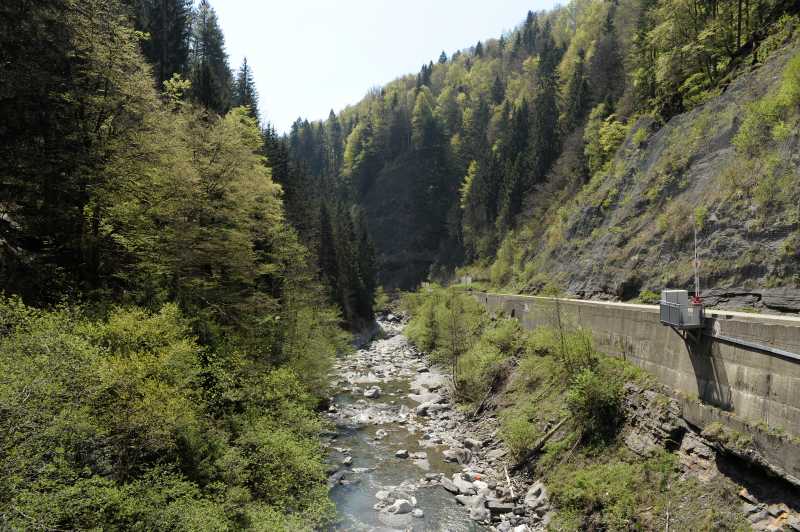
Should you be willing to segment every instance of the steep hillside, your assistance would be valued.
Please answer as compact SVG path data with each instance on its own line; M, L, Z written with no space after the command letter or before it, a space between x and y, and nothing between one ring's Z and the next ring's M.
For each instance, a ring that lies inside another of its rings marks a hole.
M418 74L403 76L321 123L296 122L289 137L290 153L330 195L361 206L379 255L380 282L387 287L412 287L427 278L449 280L458 266L473 265L463 271L496 286L534 292L546 287L589 297L633 298L667 284L686 285L691 265L687 244L696 224L700 230L707 284L724 289L720 296L734 306L763 302L774 309L796 309L799 303L775 288L794 288L796 168L788 157L796 143L796 103L779 86L798 37L800 4L783 0L696 3L682 0L574 0L564 7L529 15L516 29L424 65ZM303 184L283 183L289 195Z
M797 127L800 78L800 56L796 45L776 52L769 61L734 80L723 94L685 114L678 115L657 131L651 117L637 119L613 159L570 199L574 192L567 186L558 193L558 200L543 214L530 211L523 227L506 240L488 276L493 284L529 292L541 290L548 284L582 297L633 299L645 290L656 291L665 286L692 287L693 230L696 225L703 285L710 290L708 303L743 307L751 305L781 311L800 311L800 210L800 132Z

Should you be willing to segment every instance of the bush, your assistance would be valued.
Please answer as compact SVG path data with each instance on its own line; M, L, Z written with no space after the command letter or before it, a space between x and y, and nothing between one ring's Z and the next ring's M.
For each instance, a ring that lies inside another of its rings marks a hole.
M614 462L607 464L593 464L561 477L563 481L550 484L553 500L568 518L571 517L578 522L569 523L574 527L583 528L581 517L595 513L600 514L601 529L620 530L634 529L633 520L636 514L638 490L643 474L643 467L639 464L630 464L623 462Z
M480 401L491 388L493 384L500 375L504 364L508 357L508 353L503 351L484 338L472 347L459 359L457 369L456 386L460 399L471 402Z
M257 514L279 515L291 528L306 529L320 526L331 516L322 453L316 440L322 425L314 410L318 400L289 367L275 369L233 350L200 348L176 306L168 305L154 313L135 308L117 308L104 320L89 320L79 310L35 311L15 300L0 299L0 425L0 528L204 530L242 529L251 513L247 505L260 505Z
M522 350L525 335L518 320L511 318L504 318L492 323L483 334L482 339L495 347L501 352L507 355L514 355L518 353Z
M641 304L647 304L651 305L659 303L661 298L659 293L649 290L644 290L639 293L638 300Z
M504 418L501 428L500 433L501 438L513 457L521 459L530 448L542 435L541 431L537 427L527 416L516 411L513 415L509 415Z
M606 374L600 374L588 368L578 373L570 387L567 394L567 406L574 420L581 429L585 438L596 441L606 441L616 435L622 416L622 387L617 380Z

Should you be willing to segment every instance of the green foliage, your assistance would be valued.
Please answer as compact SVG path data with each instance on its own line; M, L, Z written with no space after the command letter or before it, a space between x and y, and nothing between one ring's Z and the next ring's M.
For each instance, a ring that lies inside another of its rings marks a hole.
M629 130L629 126L619 122L614 114L609 114L606 105L601 103L591 111L584 133L584 138L586 143L585 152L590 173L593 175L600 170L609 162L625 139Z
M740 128L733 141L739 153L751 158L760 154L764 146L775 136L777 141L783 136L780 131L786 128L785 121L798 119L796 108L800 98L800 57L795 56L788 64L783 74L781 85L775 94L770 94L752 104L749 108ZM777 127L777 135L773 134Z
M240 517L250 504L268 505L273 511L312 526L331 516L321 451L315 437L321 428L313 408L317 402L291 370L268 371L255 360L241 359L237 368L228 365L214 374L216 385L209 387L209 354L197 343L176 305L167 305L155 314L136 308L115 309L105 321L85 319L77 310L39 312L23 306L16 300L0 300L3 334L0 340L0 408L1 412L0 465L5 472L0 508L4 525L26 529L34 523L51 528L134 528L139 526L170 530L226 530L241 527ZM221 411L213 407L216 392L238 407Z
M627 530L636 514L638 492L637 487L641 485L643 466L639 464L630 464L622 462L613 462L608 464L591 465L576 472L562 483L553 484L551 488L553 499L564 511L568 520L571 517L580 519L583 515L601 511L602 524L612 530Z
M413 316L405 331L409 339L421 349L430 352L435 359L449 367L453 383L457 391L462 392L466 391L464 387L482 379L497 360L497 347L490 344L488 349L475 347L484 328L485 312L479 303L470 295L454 289L446 289L436 286L431 286L421 291L404 297L403 306ZM462 374L462 364L466 372Z
M639 293L638 302L644 304L653 305L658 304L661 298L660 294L656 292L649 290L644 290Z
M609 379L610 375L604 375L587 368L583 370L575 376L567 394L566 400L567 406L575 421L583 432L584 437L600 441L607 440L615 436L621 420L622 412L622 385L614 379Z
M3 287L42 307L64 300L63 305L47 311L29 307L16 298L0 298L0 469L0 528L218 530L265 527L269 529L322 527L331 514L318 439L321 424L315 409L326 392L327 377L334 354L347 348L347 336L339 329L340 315L328 306L308 251L285 220L280 186L273 181L262 148L264 142L244 71L241 106L219 117L230 105L230 75L221 32L208 2L199 3L191 65L181 65L188 4L179 0L119 2L115 0L48 0L34 4L4 3L0 9L0 48L14 53L0 106L15 128L2 128L2 174L10 254L3 253ZM129 4L138 24L160 33L148 37L130 27ZM140 53L140 43L157 70L155 79ZM6 26L14 19L23 24L13 35ZM192 84L173 74L187 68ZM182 100L187 91L203 108ZM165 93L159 97L154 86L163 85Z

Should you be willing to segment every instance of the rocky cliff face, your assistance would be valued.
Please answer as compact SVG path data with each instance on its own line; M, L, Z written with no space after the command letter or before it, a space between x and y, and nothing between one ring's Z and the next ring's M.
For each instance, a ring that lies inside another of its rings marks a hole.
M677 116L661 127L648 117L637 120L611 163L572 198L564 196L541 217L534 216L505 243L492 270L492 281L525 292L537 292L550 282L578 297L631 300L646 290L658 292L663 286L692 288L694 227L698 227L701 283L709 304L733 308L746 307L785 312L800 312L800 132L797 106L780 116L768 115L759 125L766 133L754 149L744 149L741 131L782 89L792 61L800 53L796 46L776 52L766 63L735 79L723 93L686 114Z

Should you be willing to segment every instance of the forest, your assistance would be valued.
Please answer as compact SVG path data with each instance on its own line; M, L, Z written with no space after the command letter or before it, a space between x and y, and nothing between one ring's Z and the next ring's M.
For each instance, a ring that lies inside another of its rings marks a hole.
M564 241L571 200L593 194L614 178L616 154L624 144L643 145L674 117L695 110L724 93L740 74L761 64L800 34L800 4L792 0L574 0L549 12L530 12L514 30L429 62L322 121L299 119L285 136L263 120L251 65L230 66L220 23L209 0L4 0L0 5L0 461L0 529L302 530L324 528L334 515L319 435L327 429L319 410L326 407L329 371L336 356L350 350L351 334L372 325L383 289L414 288L427 279L449 281L456 273L479 272L501 286L518 280L526 290L543 285L535 259L542 246L553 252ZM797 137L800 65L795 59L779 76L780 90L765 94L745 114L735 151L761 181L735 184L777 211L798 198L797 181L777 155ZM663 210L669 186L679 186L672 168L659 173L653 199ZM777 277L777 284L797 273L795 262ZM603 197L598 212L619 200ZM687 215L707 219L707 211Z
M355 205L343 201L315 207L318 219L328 220L323 237L307 235L280 184L301 171L288 157L287 142L259 122L258 95L246 60L235 73L228 64L222 31L211 4L184 0L10 0L0 4L0 205L0 276L4 292L0 305L0 529L114 529L203 530L314 528L332 517L319 434L324 427L317 411L326 399L327 374L334 356L349 349L349 333L372 320L374 254Z
M289 136L290 151L320 182L334 184L364 210L377 250L381 284L410 289L426 278L447 282L459 266L475 265L469 272L500 287L511 283L516 290L535 291L540 283L532 275L542 250L555 253L565 237L555 229L564 226L568 207L577 212L571 232L580 232L587 224L578 211L599 208L605 212L617 204L602 197L593 205L577 194L591 183L594 189L611 180L621 162L613 157L626 140L642 146L672 118L691 111L721 95L741 73L755 67L797 36L799 4L786 0L611 0L574 0L549 12L530 12L516 29L423 64L418 74L404 75L322 122L296 121ZM668 193L649 215L657 217L669 208ZM680 181L683 168L667 169L670 178ZM516 283L510 279L512 266L521 269Z

